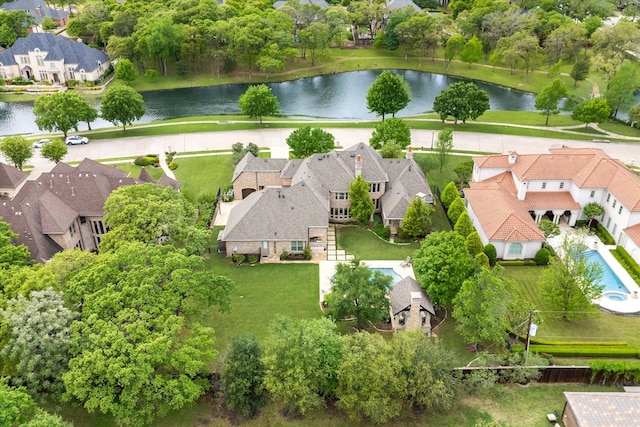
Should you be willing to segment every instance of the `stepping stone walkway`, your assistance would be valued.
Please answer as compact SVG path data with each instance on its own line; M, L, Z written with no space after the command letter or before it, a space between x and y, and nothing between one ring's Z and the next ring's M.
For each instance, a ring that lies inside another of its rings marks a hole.
M354 259L354 256L345 252L347 251L340 249L339 251L336 246L336 237L335 225L330 224L327 234L327 261L349 261Z

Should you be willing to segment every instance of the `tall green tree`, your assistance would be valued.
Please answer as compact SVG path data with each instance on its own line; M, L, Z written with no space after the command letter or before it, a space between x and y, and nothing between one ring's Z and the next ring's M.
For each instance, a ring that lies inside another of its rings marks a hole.
M388 71L383 71L376 79L367 92L367 107L370 111L382 116L382 120L385 120L385 115L390 114L394 117L396 113L406 107L410 100L410 90L408 85L402 76L394 74Z
M118 62L115 68L115 75L118 79L123 81L128 84L136 80L139 74L134 65L130 60L126 58L121 58Z
M208 244L209 232L197 226L198 217L195 207L179 192L170 187L163 187L157 184L148 183L136 185L123 186L112 192L104 203L104 223L110 229L103 237L100 247L101 251L112 251L116 249L124 242L138 241L147 244L162 244L166 243L185 248L189 254L202 254Z
M482 58L483 54L482 42L475 36L474 36L464 44L464 46L459 54L462 61L467 63L469 68L471 65L471 63L479 61Z
M460 55L464 48L467 41L465 37L461 33L456 33L449 38L446 43L445 48L445 59L448 70L451 63L456 57Z
M350 216L361 223L365 223L369 221L374 211L374 205L369 193L370 187L370 183L363 178L362 175L358 175L355 180L351 182L349 188L350 212Z
M586 204L583 208L583 215L587 217L589 221L588 227L591 227L594 219L604 214L605 210L603 206L596 202L591 202Z
M14 242L19 236L11 230L8 223L2 220L0 216L0 269L7 268L13 266L17 267L31 264L30 263L30 253L28 248L24 245L15 245Z
M262 353L259 342L252 336L235 336L228 350L224 360L221 376L222 391L228 408L239 413L242 417L249 418L255 416L259 410L266 402L265 390L263 385L264 373L264 366L261 359Z
M59 163L64 157L68 152L68 147L61 138L55 138L50 141L44 144L41 150L41 156L55 163Z
M590 71L591 63L588 57L583 57L585 58L578 59L570 71L570 75L573 80L574 78L574 87L578 87L577 86L578 81L584 81L587 77Z
M28 36L28 30L34 23L34 17L24 10L5 11L1 9L0 14L0 46L7 48L11 47L18 38Z
M343 338L337 334L335 325L330 319L294 319L279 317L273 323L263 346L263 361L265 369L264 384L274 400L290 415L304 415L310 410L324 405L325 399L333 397L337 386L337 368L343 356Z
M307 52L311 61L311 66L313 67L318 59L325 58L328 56L327 50L329 46L330 32L330 28L326 23L318 22L314 22L306 28L298 31L298 35L300 38L300 45L305 49L305 57Z
M455 184L455 182L451 181L446 184L441 193L440 198L442 203L447 211L456 198L461 198Z
M131 124L136 120L140 119L144 114L146 110L144 106L144 101L142 95L129 86L113 86L106 91L101 104L101 117L115 125L122 124L123 131L126 131L126 126Z
M451 222L451 223L455 225L462 213L466 211L466 207L464 202L460 196L456 194L454 201L450 205L447 211L447 215Z
M535 108L542 111L545 116L545 125L549 125L549 116L552 114L557 114L560 112L559 103L567 94L567 90L566 88L560 79L556 78L542 89L535 99Z
M430 229L432 224L432 215L435 211L433 205L428 204L421 198L417 196L413 198L408 207L402 222L402 229L405 234L411 237L421 237L426 235Z
M619 110L629 108L633 103L634 99L633 95L636 84L636 69L634 65L630 63L625 63L620 68L616 75L609 80L609 85L605 93L605 97L615 119Z
M464 281L471 276L475 267L471 256L464 245L465 239L458 233L451 231L447 232L433 232L426 236L420 247L413 255L413 267L419 282L434 302L438 304L448 304L452 302Z
M331 133L319 128L311 128L311 126L304 126L295 130L287 137L286 142L290 149L290 155L294 158L305 158L317 153L327 153L335 148L335 138Z
M584 241L584 237L576 234L572 236L565 236L559 248L556 252L558 256L551 259L550 265L543 272L541 282L542 297L553 309L559 311L564 319L581 319L598 315L598 308L592 301L600 296L603 288L600 284L602 273L602 267L598 264L590 261L586 255L587 247Z
M472 177L473 170L474 164L473 160L469 160L458 164L454 169L459 181L458 182L458 186L461 191L467 184L468 184Z
M148 28L148 32L145 39L147 51L151 57L160 61L162 65L163 76L167 77L167 61L176 57L179 52L185 36L184 27L178 24L174 24L171 17L159 17L151 20Z
M464 338L467 343L473 344L475 348L481 343L489 343L504 346L507 335L507 312L511 303L515 298L515 282L506 277L503 268L498 265L492 269L484 267L474 276L464 281L458 293L453 301L453 313L457 323L456 329Z
M391 118L376 123L375 128L369 141L370 144L373 148L378 150L388 143L394 143L399 145L403 149L407 147L411 144L411 132L409 127L405 121L400 118Z
M331 279L332 289L330 293L325 296L325 301L328 307L327 314L338 321L351 316L355 317L358 329L364 329L369 322L376 323L389 315L389 300L387 295L392 285L392 278L378 271L373 271L356 259L351 264L341 263L336 266L336 272Z
M243 157L249 152L256 157L258 157L259 147L254 143L248 143L246 147L240 141L236 143L232 144L232 162L234 166L238 164Z
M475 120L489 109L489 97L486 91L479 89L473 82L457 82L452 84L435 97L434 102L434 111L438 113L443 122L448 116L453 116L455 120L455 125L461 119L465 124L467 120Z
M0 141L0 153L17 168L21 170L26 162L33 157L33 148L30 142L20 135L12 135L6 137Z
M21 425L31 419L35 413L36 409L36 404L23 387L15 388L8 385L9 377L4 377L0 382L0 421L2 425L11 426Z
M465 239L473 232L475 231L473 224L468 212L467 213L466 208L460 215L456 221L454 227L455 232L458 233Z
M68 132L72 129L78 130L78 126L81 122L85 122L89 123L97 118L97 111L88 101L76 92L72 91L65 91L39 97L34 103L34 112L36 124L40 130L45 130L50 132L59 131L63 133L65 138Z
M572 119L585 123L585 129L588 127L589 123L601 123L607 120L612 111L607 101L602 98L592 98L577 105L572 114Z
M244 94L239 99L239 106L243 114L253 118L259 118L261 125L263 116L272 116L279 113L279 106L277 97L272 94L271 88L263 84L259 85L250 86Z
M438 136L435 143L434 149L437 155L438 161L440 168L441 173L447 159L451 152L453 148L453 130L445 128L438 132Z

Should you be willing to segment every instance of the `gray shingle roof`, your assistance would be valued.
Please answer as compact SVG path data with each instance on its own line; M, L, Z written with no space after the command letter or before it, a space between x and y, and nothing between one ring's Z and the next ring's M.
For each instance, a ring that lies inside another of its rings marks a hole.
M328 227L329 207L328 199L320 197L310 186L305 183L301 183L290 187L276 188L268 188L252 193L231 211L222 240L227 241L251 241L278 240L289 241L296 240L307 241L309 227Z
M413 159L408 159L382 159L381 162L389 176L389 184L387 190L382 198L382 206L384 217L388 219L402 219L410 202L419 193L424 194L424 200L428 203L433 203L433 198L432 193L422 170Z
M12 166L0 162L0 189L15 189L27 178L27 174Z
M0 61L4 64L16 64L14 55L25 55L29 52L33 52L37 48L46 53L45 61L58 60L64 60L66 66L76 64L75 72L83 69L87 72L91 72L97 69L99 62L103 64L109 61L109 57L101 51L90 47L81 42L75 41L66 37L47 33L30 33L27 37L19 38L12 47L6 50L0 54Z
M577 423L581 427L633 427L637 426L640 419L640 393L612 392L564 392L565 399L575 415Z
M40 24L43 17L48 16L55 20L60 20L65 18L69 15L65 10L50 8L47 4L47 2L42 0L12 0L0 5L0 10L12 11L23 10L33 17L36 24ZM39 7L39 14L37 10Z
M435 311L432 303L429 297L426 293L420 286L416 280L409 276L407 276L393 286L390 293L391 306L394 315L410 308L411 304L411 292L419 292L422 298L420 307L435 316Z
M232 178L232 182L243 172L280 172L286 165L288 161L287 159L280 159L262 158L254 156L252 153L248 152L245 155L236 166Z

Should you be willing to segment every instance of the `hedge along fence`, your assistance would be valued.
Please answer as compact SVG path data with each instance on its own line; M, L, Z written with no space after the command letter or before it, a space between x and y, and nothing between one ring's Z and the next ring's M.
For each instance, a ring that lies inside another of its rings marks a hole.
M612 254L620 263L639 286L640 286L640 267L638 264L624 248L620 246L617 246L616 249L610 251Z
M544 353L562 357L596 357L619 358L639 358L640 349L634 347L624 346L590 345L540 345L534 344L529 347L529 351L536 353Z
M592 380L598 376L605 380L617 382L620 381L631 381L635 383L640 382L640 362L634 361L620 361L598 360L594 360L590 364L592 371Z

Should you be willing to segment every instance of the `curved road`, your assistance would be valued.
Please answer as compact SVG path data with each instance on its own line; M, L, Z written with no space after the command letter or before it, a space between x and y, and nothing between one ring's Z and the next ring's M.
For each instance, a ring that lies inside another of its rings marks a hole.
M173 150L179 153L186 152L230 149L231 145L237 142L247 143L252 142L261 147L269 147L276 158L284 156L287 148L286 139L294 129L290 128L277 129L243 130L210 132L141 137L126 137L104 140L92 140L88 145L69 146L69 152L63 161L78 161L84 158L101 159L127 157L134 157L148 153L157 153ZM565 146L574 147L589 147L602 149L612 157L619 159L626 164L636 164L640 159L640 143L604 143L532 137L454 131L454 149L483 152L506 153L510 151L516 151L521 154L546 153L549 148ZM349 147L359 142L368 142L373 129L324 128L335 136L337 146ZM432 142L437 136L437 131L427 130L412 130L412 145L414 149L431 148ZM38 172L49 171L53 164L36 153L30 163L34 165Z

